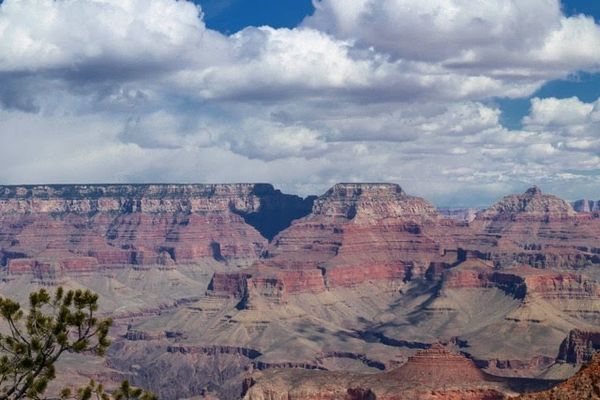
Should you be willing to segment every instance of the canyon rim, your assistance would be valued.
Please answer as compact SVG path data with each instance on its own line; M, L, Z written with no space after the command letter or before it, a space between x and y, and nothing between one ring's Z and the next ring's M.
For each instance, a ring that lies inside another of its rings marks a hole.
M109 397L140 389L134 398L213 400L385 400L600 399L600 190L600 5L583 0L0 0L0 399L57 398L66 386L75 390L61 398L87 397L76 389L87 385ZM87 306L90 326L98 325L98 355L82 341L67 351L63 340L94 332L78 325ZM37 350L39 344L61 352L58 360ZM42 319L38 305L56 318ZM38 370L34 362L53 364Z

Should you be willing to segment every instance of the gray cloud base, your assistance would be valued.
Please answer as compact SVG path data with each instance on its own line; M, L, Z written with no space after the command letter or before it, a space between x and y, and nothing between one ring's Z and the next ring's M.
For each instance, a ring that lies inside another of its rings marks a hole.
M317 4L317 11L296 29L249 28L228 37L205 27L200 9L189 2L170 0L92 0L26 1L6 0L0 7L0 181L4 183L181 181L190 182L271 181L292 192L319 193L336 181L362 180L393 181L443 204L482 205L505 193L536 183L567 198L600 196L596 189L600 169L597 102L587 104L575 99L535 99L521 130L508 130L500 124L500 111L487 100L494 97L518 97L530 95L543 83L581 70L596 71L600 62L600 27L586 16L564 17L556 0L474 2L458 0L323 0Z

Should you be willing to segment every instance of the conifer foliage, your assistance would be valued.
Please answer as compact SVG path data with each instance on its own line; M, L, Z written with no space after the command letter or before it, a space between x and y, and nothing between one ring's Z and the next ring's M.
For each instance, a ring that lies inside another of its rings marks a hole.
M0 298L0 400L33 399L43 399L48 385L56 376L55 363L64 352L79 353L88 353L103 356L109 345L108 333L112 322L109 318L103 319L96 316L98 308L98 295L88 290L65 290L59 286L52 296L45 288L29 294L29 307L25 311L20 304L8 298ZM128 382L123 382L120 389L111 394L106 393L101 385L92 381L85 387L78 390L74 395L70 389L63 390L61 394L62 399L72 399L85 400L97 398L103 400L115 399L122 400L130 399L151 400L153 396L139 389L131 387Z

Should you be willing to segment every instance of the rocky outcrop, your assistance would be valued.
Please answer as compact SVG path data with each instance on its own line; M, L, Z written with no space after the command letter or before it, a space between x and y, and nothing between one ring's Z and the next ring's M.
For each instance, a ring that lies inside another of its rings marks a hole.
M207 258L219 261L257 259L266 247L269 238L290 224L292 220L306 215L310 210L313 200L284 194L267 184L215 184L211 185L80 185L0 186L0 262L8 268L9 273L30 273L41 263L53 263L66 274L84 272L103 266L141 265L156 264L167 266Z
M586 214L577 214L569 203L555 196L543 194L539 188L533 187L522 194L507 196L486 210L478 214L466 229L457 230L453 233L459 246L469 250L476 250L485 254L496 266L505 267L515 264L525 264L539 268L565 269L570 268L581 268L600 262L600 258L595 251L597 244L597 237L600 232L600 224L596 218Z
M309 399L354 399L358 400L367 399L403 400L414 399L464 399L481 400L504 399L503 387L500 383L495 382L477 368L471 361L460 355L450 352L440 345L433 345L428 349L419 351L402 366L392 371L369 375L343 374L331 372L295 371L288 370L276 371L267 371L255 374L246 384L245 400L286 399L292 400Z
M312 212L312 216L320 216L334 219L338 218L350 220L357 219L367 222L379 219L399 217L405 218L410 215L420 217L437 214L433 205L420 198L407 195L399 185L384 183L341 183L335 185L315 201Z
M280 269L252 268L242 272L224 273L216 273L208 287L209 294L213 295L228 296L241 300L239 307L251 308L252 299L257 297L270 299L271 302L280 304L285 302L285 296L289 294L310 293L319 293L325 290L324 278L320 270L315 269L284 270Z
M575 212L569 203L555 196L551 195L543 194L539 188L534 186L521 195L511 195L507 196L477 216L481 219L494 219L521 218L526 219L538 217L542 217L546 219L557 219L566 218L574 216Z
M447 289L476 288L489 288L494 287L502 290L516 298L524 299L528 296L548 300L586 300L595 301L600 300L600 283L584 274L567 271L563 272L532 268L526 265L516 266L506 269L496 269L491 262L482 260L468 260L445 270L442 274L442 288Z
M516 398L520 400L566 400L591 399L595 400L600 399L600 354L596 354L591 358L590 362L572 377L562 383L547 391L522 395Z
M571 331L565 340L562 342L557 359L560 361L578 364L586 363L591 360L596 351L600 349L600 331L585 331L576 329Z

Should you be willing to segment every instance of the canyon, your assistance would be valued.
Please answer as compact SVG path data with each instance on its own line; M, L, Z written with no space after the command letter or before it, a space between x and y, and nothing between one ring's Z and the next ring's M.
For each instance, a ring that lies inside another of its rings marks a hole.
M506 196L485 210L439 210L427 200L407 194L399 185L386 183L338 183L320 196L299 197L282 193L269 184L145 185L58 185L0 186L0 294L25 302L28 292L40 287L89 288L100 295L101 314L114 317L113 342L105 361L71 356L60 363L67 381L76 382L94 378L110 384L125 378L158 394L160 398L277 399L498 399L546 389L572 376L600 350L600 217L596 203L585 200L571 203L533 187L521 194Z

